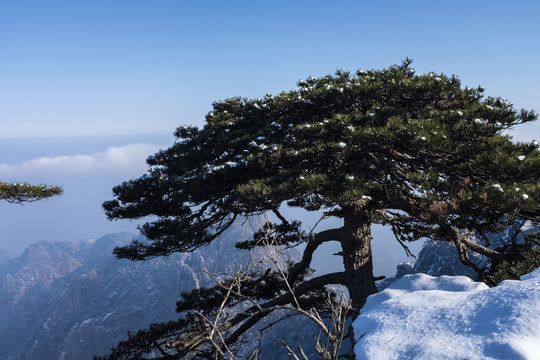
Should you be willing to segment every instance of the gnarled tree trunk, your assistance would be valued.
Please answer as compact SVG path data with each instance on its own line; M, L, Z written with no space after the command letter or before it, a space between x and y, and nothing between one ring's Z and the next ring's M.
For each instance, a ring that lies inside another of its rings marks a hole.
M355 207L353 208L344 208L344 227L341 229L340 240L343 252L343 259L345 271L345 281L351 297L352 306L357 313L365 303L367 297L377 291L373 274L373 268L371 246L371 217L368 211L363 207Z

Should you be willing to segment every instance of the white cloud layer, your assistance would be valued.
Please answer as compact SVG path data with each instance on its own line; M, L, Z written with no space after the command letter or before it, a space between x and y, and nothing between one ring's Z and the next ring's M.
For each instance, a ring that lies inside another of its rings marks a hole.
M114 173L134 173L134 175L141 175L147 168L145 161L148 156L157 152L162 146L154 144L142 143L138 143L117 147L111 147L103 152L98 152L91 155L81 155L50 157L42 157L17 164L0 164L0 179L19 177L23 177L40 174L71 175L78 175L93 174L101 172Z

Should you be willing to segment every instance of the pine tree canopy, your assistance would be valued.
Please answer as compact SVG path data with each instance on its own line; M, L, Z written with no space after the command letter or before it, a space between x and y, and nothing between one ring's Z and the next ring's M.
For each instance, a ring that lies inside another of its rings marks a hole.
M34 202L46 198L62 194L63 191L61 187L41 184L42 185L31 185L27 183L10 183L0 182L0 200L4 200L11 203L17 203Z
M376 291L370 248L372 224L389 225L400 243L427 237L454 241L461 251L473 250L488 256L500 256L496 252L459 238L463 230L479 233L499 231L517 219L538 220L540 195L540 153L537 143L514 142L508 134L508 129L537 119L535 111L516 110L511 102L501 98L484 97L482 88L463 87L458 77L432 73L416 75L408 58L403 64L380 70L338 71L333 75L299 81L297 89L257 99L233 98L214 103L203 127L179 127L176 132L177 141L168 149L159 152L148 159L148 173L114 188L115 199L103 204L109 219L158 217L142 226L142 232L148 239L115 250L117 257L141 260L177 252L190 252L213 241L234 222L246 216L270 213L276 221L250 239L240 242L237 246L250 249L261 244L260 240L270 232L280 245L306 244L302 260L288 268L288 279L296 287L311 281L313 291L333 282L347 286L356 312L363 305L367 296ZM301 275L308 269L314 250L325 241L338 241L342 248L344 272L306 279ZM322 211L326 217L342 218L343 227L308 234L297 220L285 218L282 211L285 206Z

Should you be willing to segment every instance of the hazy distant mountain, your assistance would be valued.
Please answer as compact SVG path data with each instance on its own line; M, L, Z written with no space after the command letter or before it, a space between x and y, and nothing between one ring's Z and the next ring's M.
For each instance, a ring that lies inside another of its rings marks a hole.
M32 245L19 257L11 260L0 267L0 346L2 359L91 359L94 354L101 354L114 345L130 329L138 329L154 322L170 319L174 314L174 301L185 286L194 286L194 281L190 274L189 265L182 266L178 257L144 263L133 263L123 260L116 260L110 252L114 246L128 243L133 236L123 233L78 243L53 242L42 242ZM153 299L158 293L163 301L157 302ZM158 286L166 281L168 286Z
M117 259L110 253L115 246L126 244L132 240L133 234L121 233L75 243L67 242L40 242L29 247L21 256L9 260L0 266L0 359L58 359L81 360L105 353L120 340L125 338L127 331L146 327L152 323L176 319L175 304L182 291L213 284L213 280L200 269L204 268L214 272L233 272L238 264L248 262L249 252L235 249L233 243L246 239L261 225L260 221L250 220L244 224L235 226L223 235L220 242L202 248L192 254L177 254L144 262L134 262Z
M9 258L6 252L2 249L0 249L0 265L1 265L6 262Z

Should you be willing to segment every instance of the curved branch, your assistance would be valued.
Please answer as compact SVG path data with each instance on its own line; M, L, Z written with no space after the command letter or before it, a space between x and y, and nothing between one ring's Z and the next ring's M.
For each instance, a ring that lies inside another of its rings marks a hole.
M222 218L217 226L216 231L212 236L215 239L219 237L226 230L233 224L238 216L238 214L232 212L232 217L229 213L227 216L231 216L229 219L225 219L227 218L225 217Z
M468 249L467 245L463 243L462 238L463 237L459 235L454 238L454 243L458 252L458 254L460 262L466 266L470 267L477 273L480 278L482 276L483 270L476 265L476 264L471 261L467 253Z
M409 247L405 245L405 243L401 240L398 229L393 225L391 225L392 231L394 235L395 238L402 247L404 250L407 256L412 257L416 260L416 256L410 251Z
M481 245L474 241L469 239L468 237L461 234L457 228L452 227L454 234L454 242L458 241L456 245L461 244L468 249L495 260L505 259L507 256L504 254L491 249Z
M307 243L306 247L303 252L303 256L301 260L294 265L290 270L287 279L289 283L293 284L297 277L304 271L308 268L312 260L313 254L320 245L325 242L332 241L337 241L339 238L340 229L335 228L333 229L325 230L318 233L311 237L311 238Z
M280 220L281 220L284 225L289 225L289 223L285 217L281 214L277 208L273 208L272 211L279 219Z

